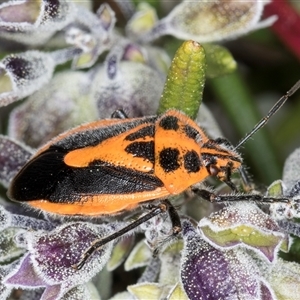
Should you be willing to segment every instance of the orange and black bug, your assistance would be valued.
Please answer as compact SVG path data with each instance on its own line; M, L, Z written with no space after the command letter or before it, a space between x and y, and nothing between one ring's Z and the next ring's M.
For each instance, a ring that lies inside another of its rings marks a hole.
M8 192L10 199L21 202L25 202L34 207L54 214L91 216L100 215L111 215L119 212L133 209L142 203L148 203L159 198L160 203L147 214L123 229L105 238L96 241L90 246L77 266L81 267L93 252L106 243L120 236L158 214L168 210L173 226L173 234L179 233L181 229L180 219L175 209L167 199L169 196L176 195L190 188L202 197L211 201L237 201L253 199L253 195L226 196L216 195L210 192L192 187L210 176L215 176L235 190L237 190L231 181L231 174L240 169L242 162L240 155L236 152L236 148L241 146L251 136L266 123L269 119L300 86L300 81L278 101L265 118L260 121L248 135L234 148L223 139L210 140L197 124L179 111L171 110L162 115L131 119L121 119L119 115L114 119L98 121L78 127L60 135L41 148L18 173L13 180ZM274 199L257 196L258 201L273 201Z

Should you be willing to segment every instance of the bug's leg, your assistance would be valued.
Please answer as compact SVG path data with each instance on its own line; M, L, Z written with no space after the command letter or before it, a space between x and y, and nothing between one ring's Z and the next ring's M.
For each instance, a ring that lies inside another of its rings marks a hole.
M153 251L153 256L155 256L158 254L160 250L162 245L163 245L168 241L177 236L182 230L181 221L178 213L175 207L167 200L163 200L163 204L164 202L168 207L168 209L167 209L169 217L171 221L172 227L172 234L159 243L159 244Z
M290 202L290 199L284 197L280 198L263 196L258 194L246 194L234 195L236 194L228 195L218 195L210 191L202 189L194 188L192 188L192 191L204 199L213 203L229 202L248 201L252 201L262 203L286 203Z
M237 192L238 192L238 190L234 183L232 182L230 178L226 180L222 180L224 183L230 187L232 191Z
M119 109L117 110L116 110L112 113L111 118L116 119L127 119L128 117L128 116L123 109Z
M248 174L243 166L242 166L238 168L238 172L239 172L243 188L244 191L249 192L253 190L253 185L250 178ZM228 172L227 179L223 180L225 179L221 180L230 187L234 192L238 192L238 190L234 183L231 180L231 174L229 173Z
M175 207L168 201L170 200L163 200L163 204L164 203L168 206L167 209L172 225L173 236L174 235L176 235L180 233L182 229L181 225L181 221L177 211Z
M248 192L254 189L250 178L246 170L242 165L238 170L242 182L243 188L244 190ZM231 180L231 168L229 164L226 171L227 174L226 177L225 181L223 178L223 182L229 186L233 191L237 192L237 188L236 187ZM214 140L217 144L221 145L222 144L229 148L230 149L234 150L234 146L225 138L218 138Z
M226 177L218 178L223 182L228 186L229 186L232 191L237 192L238 192L238 190L236 186L231 180L231 177L232 173L231 175L232 165L229 163L228 163L224 170L226 175L224 176Z
M244 191L249 192L253 190L254 188L252 181L250 177L245 168L245 167L242 166L238 168L238 172L239 172L242 183L242 184Z
M167 211L172 224L172 227L173 235L176 235L181 232L181 221L176 208L171 204L169 200L165 199L166 200L161 200L161 204L165 204L167 207L166 211ZM156 208L158 206L156 205L149 204L149 208L152 209Z
M230 187L231 190L235 192L238 192L238 190L235 184L231 181L232 169L232 162L229 161L227 165L228 166L222 167L222 176L218 176L218 174L215 174L219 179L220 180ZM213 140L216 144L221 145L230 150L233 150L234 148L232 144L225 138L218 138ZM214 167L216 163L216 162L215 158L212 157L210 162L208 162L207 167L210 168L211 166L212 170L209 171L212 173L212 171L216 170ZM219 171L221 170L216 169Z
M91 245L84 253L82 257L79 262L75 265L72 266L78 270L82 268L86 262L93 253L99 249L104 245L118 238L128 232L132 230L155 216L167 211L172 210L171 214L173 219L172 224L180 227L180 229L177 228L175 229L181 231L180 219L175 209L167 200L163 200L161 203L151 210L148 214L144 215L135 221L131 223L127 226L112 234L106 237L100 239L96 239ZM177 214L178 220L173 215ZM172 212L174 208L175 212Z

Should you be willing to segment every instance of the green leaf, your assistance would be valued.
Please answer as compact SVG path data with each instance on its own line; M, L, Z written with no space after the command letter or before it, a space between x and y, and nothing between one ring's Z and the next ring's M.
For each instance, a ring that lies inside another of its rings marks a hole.
M158 282L161 284L168 285L172 285L176 284L179 279L180 261L181 256L181 252L183 248L183 241L181 240L176 240L175 242L169 245L168 246L160 255L161 263L161 269ZM172 276L169 275L172 274Z
M124 267L126 271L127 271L144 266L146 266L150 261L152 257L152 253L148 246L146 244L144 240L143 240L136 244L135 246L128 257L125 263Z
M299 299L300 289L300 267L298 263L291 262L287 262L279 258L274 266L273 265L272 271L268 280L270 284L273 289L276 296L276 299L281 300L295 300Z
M223 247L232 246L237 243L243 243L248 245L252 247L275 247L282 241L282 237L271 233L267 233L250 226L244 225L241 225L228 229L217 232L215 232L208 227L203 227L201 228L203 232L210 240Z
M114 248L112 252L112 254L108 263L107 264L107 269L108 271L112 271L118 267L125 259L128 253L132 247L133 245L134 240L133 236L128 236L130 237L122 239L119 243L118 241L117 245Z
M273 197L277 197L279 198L283 196L283 184L282 180L275 180L268 188L268 193L267 191L268 196Z
M9 263L22 255L25 251L25 249L21 248L18 247L15 242L15 238L16 234L18 234L19 229L11 227L10 227L1 231L0 238L0 264L4 264Z
M228 206L217 212L211 214L209 218L204 218L199 222L198 227L206 237L215 244L221 247L234 247L238 245L244 244L261 253L270 261L273 261L285 236L281 231L277 224L270 216L266 214L253 204L249 203L238 203Z
M196 117L201 103L204 86L206 65L204 48L199 44L193 41L185 41L177 51L172 61L161 98L158 113L161 114L172 108L177 109L185 113L194 120Z
M207 65L207 77L212 78L225 75L232 72L237 69L237 64L233 57L229 51L229 50L222 46L213 44L204 44L203 46L205 50Z
M139 284L133 285L127 287L128 291L133 295L134 295L135 299L141 299L139 300L148 299L163 299L162 295L164 291L163 287L160 285L156 283L143 283Z
M179 282L171 292L169 296L168 300L188 300L188 296L186 294L180 283Z
M152 29L155 24L156 23L158 18L157 17L156 10L149 4L144 2L138 4L136 13L133 16L128 23L126 27L127 34L134 36L138 36Z

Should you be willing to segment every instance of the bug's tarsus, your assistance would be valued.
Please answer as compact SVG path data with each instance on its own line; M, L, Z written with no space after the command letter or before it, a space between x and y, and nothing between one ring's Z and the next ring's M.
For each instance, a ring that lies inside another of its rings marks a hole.
M181 226L181 222L180 217L176 209L169 201L170 200L163 200L163 203L167 204L167 209L172 225L173 235L176 235L180 233L182 228Z
M106 244L116 239L137 227L143 223L156 216L164 212L168 211L172 223L173 229L173 235L177 235L181 230L181 225L180 218L176 210L168 200L163 200L149 212L127 226L112 234L106 237L99 239L94 240L92 244L84 253L82 257L78 263L72 266L77 270L80 270L91 256L92 256L95 251L99 250Z
M226 169L226 174L225 178L221 179L226 185L228 185L233 192L238 192L238 190L235 184L231 181L232 171L232 164L230 163L228 163Z
M216 202L215 199L218 196L214 193L204 189L192 188L192 190L195 194L208 201L214 203L212 202Z
M232 191L237 192L238 192L238 190L236 186L231 180L230 178L226 180L223 180L224 183L230 187Z
M249 176L246 169L242 166L238 168L238 172L239 172L243 187L243 189L244 191L249 192L253 190L253 184L250 177Z
M281 97L269 111L267 115L260 120L248 134L241 140L239 142L235 147L235 151L237 149L247 141L252 136L267 123L271 116L273 116L284 104L288 99L290 97L300 88L300 80L296 82L296 84L288 91L287 91L285 95Z

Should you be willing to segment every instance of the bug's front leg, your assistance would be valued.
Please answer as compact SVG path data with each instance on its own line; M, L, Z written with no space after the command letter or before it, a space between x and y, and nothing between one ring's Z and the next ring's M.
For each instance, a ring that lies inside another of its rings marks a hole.
M179 234L180 233L182 229L181 225L181 221L177 211L175 207L168 201L170 200L163 200L163 202L166 206L167 204L167 209L172 225L172 234L175 235Z
M218 195L210 191L204 189L200 189L195 187L196 188L191 188L193 192L198 195L202 198L213 203L231 202L248 201L252 201L260 203L266 203L266 204L279 202L280 203L287 203L291 200L288 198L283 197L279 198L265 196L258 194L234 194L222 195Z

